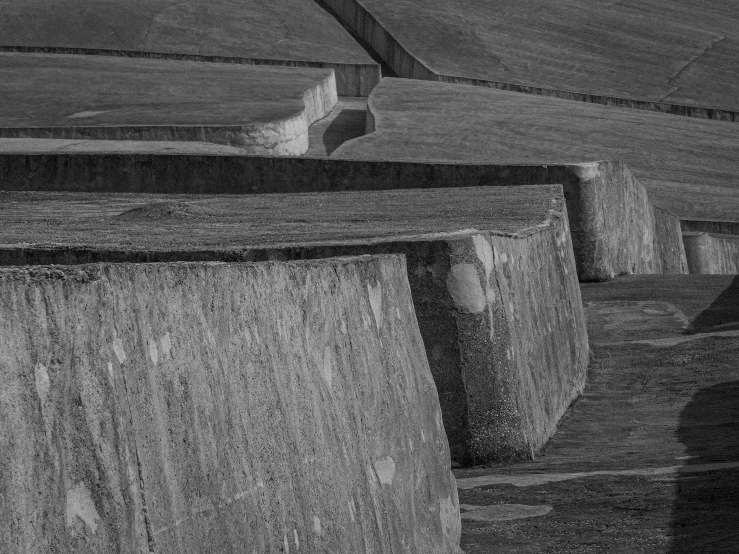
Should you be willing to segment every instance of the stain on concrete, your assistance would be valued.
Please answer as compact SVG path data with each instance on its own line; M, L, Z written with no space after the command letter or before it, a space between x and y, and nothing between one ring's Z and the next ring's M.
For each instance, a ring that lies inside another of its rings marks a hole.
M119 362L119 363L123 364L126 360L126 354L124 349L123 344L120 338L115 338L112 345L113 350Z
M383 320L382 299L382 285L378 282L375 286L368 284L367 285L370 303L378 330L382 327Z
M552 507L547 505L500 504L487 505L481 506L464 504L460 504L461 517L463 520L488 522L499 521L509 521L519 519L542 516L547 514L552 511Z
M93 534L96 532L100 518L96 509L89 490L83 483L78 483L76 487L67 491L66 512L66 523L68 528L73 527L78 518L83 521Z
M476 265L469 263L461 263L451 266L446 282L447 289L452 297L455 305L459 310L469 313L478 313L484 311L486 304L486 297L479 280Z
M391 485L395 476L396 468L396 464L392 457L388 456L374 461L374 469L380 483L384 485Z

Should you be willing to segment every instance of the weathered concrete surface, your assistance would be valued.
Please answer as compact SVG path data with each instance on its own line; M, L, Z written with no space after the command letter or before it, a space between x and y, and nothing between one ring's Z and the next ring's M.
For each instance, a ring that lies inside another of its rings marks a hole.
M41 0L12 0L3 3L3 15L0 19L0 50L9 51L78 54L100 54L112 56L178 59L239 64L326 68L335 70L339 94L349 96L367 96L380 79L380 67L337 21L312 1L288 0L266 3L255 1L218 0L179 2L168 0L106 0L92 4L82 0L62 0L51 5Z
M682 275L678 276L628 276L604 283L582 285L593 357L586 390L562 421L557 433L535 461L522 464L456 471L463 517L462 546L467 553L612 552L622 553L737 552L736 515L739 508L739 410L739 278L733 276ZM505 509L517 519L504 519ZM487 520L472 519L481 514L489 515Z
M691 274L739 274L739 237L732 235L721 235L705 233L685 232L683 238L688 266Z
M698 117L736 121L739 111L739 74L735 61L739 55L739 16L732 1L712 2L709 7L690 1L635 0L627 2L604 0L547 1L541 0L462 0L452 3L441 0L325 0L338 15L359 36L368 42L400 77L463 83L604 104L662 111Z
M0 139L0 190L46 190L167 193L261 193L391 189L561 184L568 204L578 271L585 281L629 272L678 273L686 271L681 237L676 218L666 211L647 206L643 188L623 163L606 161L574 164L508 165L302 158L238 156L220 145L108 141L95 144L58 140ZM328 128L315 132L311 153L319 155L334 149L345 137L342 127L334 133ZM638 198L641 218L636 218L623 202L622 193Z
M244 154L297 155L305 153L309 146L309 125L329 114L338 101L333 71L317 69L292 69L174 61L166 61L90 56L70 56L39 54L0 54L0 95L4 100L0 107L0 137L121 140L202 141L238 147Z
M333 156L357 159L429 160L508 164L541 163L569 164L595 160L622 160L647 188L652 203L684 219L739 221L739 127L729 122L707 121L661 114L467 86L398 79L384 79L368 99L375 132L346 143L334 152Z
M403 259L395 255L304 263L100 265L0 269L0 370L3 384L0 408L0 549L4 552L215 552L460 552L457 497L438 402L416 323Z
M247 260L312 258L373 253L403 253L408 259L410 285L432 372L436 382L453 457L460 462L531 457L554 431L558 419L583 386L588 353L587 340L564 201L560 186L493 187L311 194L224 196L157 196L38 193L4 193L0 205L0 264L76 263L98 261Z

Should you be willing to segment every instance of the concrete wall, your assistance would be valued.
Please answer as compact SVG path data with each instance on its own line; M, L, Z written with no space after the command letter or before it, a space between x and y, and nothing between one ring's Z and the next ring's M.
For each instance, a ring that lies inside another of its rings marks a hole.
M457 498L438 402L415 319L402 257L381 257L288 264L173 264L14 268L0 271L0 551L17 553L86 552L230 552L459 552L460 525Z
M634 99L600 95L496 81L472 78L435 72L415 55L409 51L384 29L378 20L364 8L360 0L323 0L338 16L341 22L349 27L352 31L371 46L399 77L479 86L542 96L551 96L571 100L638 109L643 109L699 118L727 121L738 121L739 115L736 111L731 110L707 108L664 102L651 102Z
M682 231L693 232L701 232L718 234L739 235L739 221L717 221L685 220L681 220L681 227ZM737 216L739 220L739 213Z
M715 235L707 233L686 232L682 235L690 274L739 274L739 237L734 235Z
M650 202L645 188L622 162L597 162L572 166L579 179L578 183L565 188L580 280L585 281L605 281L622 274L647 273L687 273L678 219L667 212L654 208Z
M217 63L234 63L246 65L264 65L286 67L300 67L333 69L335 73L338 96L361 97L367 97L381 79L381 68L379 64L347 64L307 61L228 57L219 56L177 54L142 52L138 51L103 50L82 48L44 47L0 46L0 52L15 52L115 56L156 59L184 60Z
M239 193L306 192L349 190L382 190L386 189L545 184L563 184L565 193L580 280L606 280L620 274L639 273L684 272L685 264L677 219L666 212L655 213L641 184L623 163L606 161L571 165L488 165L367 161L215 155L124 154L113 152L92 154L51 152L30 154L0 154L0 190L44 190L179 193Z

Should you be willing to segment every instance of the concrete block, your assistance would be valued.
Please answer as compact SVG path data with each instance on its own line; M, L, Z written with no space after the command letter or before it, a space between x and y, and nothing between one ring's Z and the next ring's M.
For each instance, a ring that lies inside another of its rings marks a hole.
M739 236L696 232L683 232L683 240L689 269L691 274L739 274Z
M313 122L326 116L337 103L335 72L325 69L306 69L199 63L187 61L134 59L117 57L6 53L0 55L0 94L4 100L0 108L0 137L28 138L163 141L199 141L235 147L240 154L297 155L305 153L309 146L308 129Z
M403 259L397 255L297 263L231 264L109 264L1 269L0 278L0 551L17 553L87 552L176 553L378 552L459 553L460 524L456 490L436 394L417 327Z
M431 369L437 386L453 458L462 463L530 458L555 430L558 419L584 386L588 357L588 345L565 203L560 185L533 186L226 196L155 196L36 193L6 193L4 217L7 224L0 232L0 264L78 263L100 261L138 262L186 260L284 260L381 253L403 253L408 261L410 286Z
M400 78L464 84L558 98L736 122L739 106L736 99L739 88L731 72L739 50L738 16L729 4L706 10L686 0L666 4L637 0L625 6L611 5L606 11L586 0L554 4L537 0L501 0L494 3L469 1L449 3L442 0L325 0L343 23L366 41Z
M566 198L578 271L582 280L601 280L626 273L675 273L686 272L679 222L671 213L651 206L643 186L624 163L616 161L569 164L485 164L304 158L240 156L217 145L108 141L104 144L80 144L50 140L0 140L0 182L5 190L33 190L172 193L259 193L385 190L394 189L562 184Z
M315 3L298 0L278 0L268 4L253 0L194 0L179 4L164 0L133 1L129 0L112 0L92 5L85 0L62 0L52 5L42 0L12 0L4 4L3 17L0 21L0 51L98 55L121 57L185 60L214 63L334 69L339 93L344 96L367 96L381 78L380 67L335 18Z

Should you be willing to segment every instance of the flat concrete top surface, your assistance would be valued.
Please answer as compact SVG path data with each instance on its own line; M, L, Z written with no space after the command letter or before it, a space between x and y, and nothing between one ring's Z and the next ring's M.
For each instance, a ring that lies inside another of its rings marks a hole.
M584 394L571 406L553 437L535 461L521 464L456 471L463 522L462 548L469 554L508 552L632 553L735 552L739 550L735 516L739 511L739 371L739 276L666 276L629 276L606 283L581 285L588 323L588 334L593 356Z
M473 230L515 233L547 223L553 212L564 213L564 200L559 185L502 187L295 194L195 196L64 193L0 193L0 243L7 245L41 245L98 246L125 250L143 248L155 250L203 248L229 248L313 244L344 244L420 238L445 238L456 233L467 234Z
M578 163L598 160L621 159L647 187L652 201L682 218L738 221L739 215L739 125L729 122L709 121L632 109L612 107L468 86L398 79L383 79L368 98L375 120L375 132L345 143L334 152L332 156L346 158L456 161L504 164L527 163Z
M739 109L739 12L734 0L699 2L692 0L473 0L351 0L363 6L411 55L437 74L613 97L735 110Z
M350 64L374 64L373 60L339 23L312 0L280 0L268 2L253 0L196 0L184 2L173 0L106 0L91 2L84 0L60 0L51 3L43 0L4 0L0 20L0 47L41 47L63 49L80 49L236 58L305 61Z
M148 125L155 126L217 125L232 126L285 120L304 111L304 94L327 80L331 70L322 69L222 64L101 56L5 53L0 56L0 128Z

